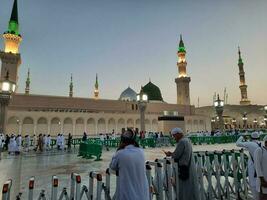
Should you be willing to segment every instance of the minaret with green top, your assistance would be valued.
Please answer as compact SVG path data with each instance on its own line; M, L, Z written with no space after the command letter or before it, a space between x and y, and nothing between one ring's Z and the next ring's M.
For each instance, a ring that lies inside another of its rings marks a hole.
M98 75L96 74L95 86L94 91L94 98L97 99L99 98L99 91L98 86L99 88L98 81Z
M7 54L8 53L10 52L15 54L19 53L19 47L20 43L22 40L22 38L19 32L19 26L18 15L17 0L14 0L13 8L12 11L8 26L8 29L3 35L5 41L4 42L5 48L4 46L4 50Z
M247 86L245 80L244 64L242 59L241 54L240 47L238 47L238 56L239 54L238 63L239 71L240 85L239 87L241 92L241 96L240 105L250 105L250 102L247 95Z
M69 97L73 97L73 77L71 73L71 79L69 87Z
M182 37L182 35L180 35L180 40L177 53L178 59L177 65L178 69L178 78L175 79L175 80L177 87L177 104L182 105L190 105L190 91L189 84L191 80L187 75L186 66L187 68L186 55L186 51L184 43Z
M30 69L28 69L26 82L25 93L27 95L31 94L30 93Z
M8 24L8 28L6 32L5 31L3 35L4 43L4 47L3 51L0 52L0 58L2 62L1 71L1 79L4 79L6 69L7 70L9 71L10 81L17 83L18 81L18 70L19 66L21 63L21 58L19 52L19 46L22 40L19 30L18 11L18 7L17 0L14 0L11 16Z

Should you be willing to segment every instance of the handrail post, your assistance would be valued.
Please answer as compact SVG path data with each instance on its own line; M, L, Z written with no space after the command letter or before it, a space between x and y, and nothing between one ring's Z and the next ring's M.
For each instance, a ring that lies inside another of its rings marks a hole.
M58 185L59 181L58 183L58 179L57 176L53 175L55 176L52 176L52 189L51 196L51 200L57 200Z
M29 181L29 187L28 200L33 200L33 196L34 184L35 178L33 177L31 177Z
M11 179L7 181L6 181L3 186L2 191L2 200L10 200L10 192L12 185L12 181Z

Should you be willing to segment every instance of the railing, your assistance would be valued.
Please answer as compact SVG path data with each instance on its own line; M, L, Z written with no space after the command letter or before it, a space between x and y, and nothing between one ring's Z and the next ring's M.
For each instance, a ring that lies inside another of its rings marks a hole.
M239 136L240 135L232 135L210 136L201 136L193 135L188 137L194 145L209 144L217 144L234 143L236 142ZM172 138L168 136L163 136L165 137L155 138L156 137L145 138L141 139L137 138L137 141L141 147L156 147L173 145L176 143L175 142ZM114 139L106 139L102 140L98 137L94 137L96 138L90 138L86 140L90 143L99 144L100 144L104 146L112 148L116 148L118 147L120 142L120 138L118 137ZM73 138L71 141L71 146L75 148L75 147L79 146L82 141L82 138ZM52 138L54 139L51 139L51 145L50 143L51 148L55 148L56 144L56 139ZM260 135L260 139L261 141L265 135L266 137L267 133L265 133ZM68 139L66 137L65 142L65 146L68 142ZM33 146L33 140L31 140L30 146ZM248 137L251 135L243 135ZM22 146L24 142L25 141L22 141Z
M227 199L249 199L249 193L247 179L247 157L242 150L238 151L228 151L205 152L194 152L193 158L196 163L197 176L200 200ZM71 182L69 189L63 187L61 191L59 189L59 181L56 176L52 176L50 200L78 200L85 199L90 200L94 199L98 200L102 199L109 200L115 199L116 194L111 191L111 185L117 185L119 181L119 173L107 169L104 178L102 177L103 173L93 171L89 173L89 184L81 186L81 175L72 172L70 180ZM150 198L160 200L166 199L170 200L179 199L179 173L178 164L169 158L165 158L146 162L146 174L149 186ZM42 190L38 195L34 193L34 176L29 180L28 193L28 200L34 200L34 195L38 196L38 200L42 200L47 199L48 194L47 191ZM8 180L3 186L2 195L2 200L10 200L10 193L18 191L12 191L12 181ZM26 194L21 194L17 196L17 200L26 198ZM116 181L111 181L111 176L116 175Z

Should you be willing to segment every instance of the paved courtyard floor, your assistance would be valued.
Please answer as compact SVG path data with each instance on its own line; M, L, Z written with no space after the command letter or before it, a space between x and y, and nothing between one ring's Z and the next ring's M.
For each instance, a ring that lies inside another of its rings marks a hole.
M115 149L110 149L110 151L103 150L102 161L89 160L77 157L77 149L75 149L70 152L55 151L40 153L31 152L22 154L18 156L12 156L4 153L0 162L0 185L2 191L2 186L6 180L11 179L13 180L12 191L12 195L11 199L15 199L15 196L20 192L22 192L22 199L26 199L28 192L28 181L33 175L35 178L35 188L34 196L37 197L42 189L51 193L51 178L53 175L57 175L59 179L59 191L61 191L63 187L69 188L70 184L70 174L73 172L79 173L82 178L82 183L88 185L89 175L89 171L100 171L104 173L108 166ZM224 144L220 145L197 145L193 146L194 151L208 151L228 149L239 149L233 144ZM162 158L165 156L161 149L174 151L174 147L163 147L161 148L149 148L145 149L145 155L147 160L154 160L157 158ZM2 195L0 194L0 200Z

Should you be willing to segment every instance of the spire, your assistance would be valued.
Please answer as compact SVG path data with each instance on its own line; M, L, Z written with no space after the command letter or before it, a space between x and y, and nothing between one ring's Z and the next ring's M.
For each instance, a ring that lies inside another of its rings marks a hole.
M71 79L69 87L69 97L73 97L73 78L71 73Z
M242 58L241 55L240 47L238 45L238 53L239 55L238 64L243 64Z
M98 89L98 75L96 74L95 89Z
M8 33L15 34L15 35L19 35L19 28L18 15L17 0L14 0L14 2L11 15L8 27Z
M96 74L95 86L94 93L94 98L97 99L99 98L99 94L98 85L99 87L98 82L98 75Z
M179 45L178 52L186 52L184 44L182 37L182 34L180 34L180 40Z
M26 82L25 93L25 94L29 94L30 92L30 69L28 69Z
M14 21L18 23L18 13L17 4L17 0L14 0L12 11L10 21Z

